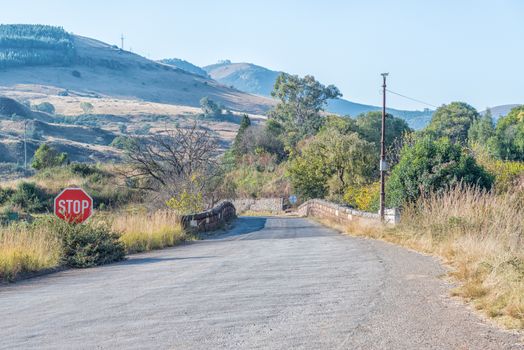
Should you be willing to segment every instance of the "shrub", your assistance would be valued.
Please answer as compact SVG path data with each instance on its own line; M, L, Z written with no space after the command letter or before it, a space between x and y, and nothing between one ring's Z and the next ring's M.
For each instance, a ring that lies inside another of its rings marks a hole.
M123 259L125 255L124 245L119 241L119 235L112 231L107 225L100 223L71 224L61 221L53 220L57 233L62 240L63 252L62 263L68 266L82 268L95 266L109 263Z
M92 112L94 108L94 107L91 103L87 102L81 102L80 104L80 108L81 108L84 114L88 114Z
M54 105L48 102L43 102L41 103L36 105L35 108L37 110L43 112L50 113L48 114L53 114L55 113L55 109Z
M348 187L344 195L344 201L348 204L360 210L369 212L373 212L377 211L379 206L380 186L380 182L375 182L366 186L358 187Z
M27 212L41 212L51 207L51 199L49 195L42 189L33 183L22 182L18 184L18 185L15 191L11 195L9 200L11 204L20 208Z
M0 188L0 205L2 205L6 203L14 193L15 192L13 189L9 188Z
M77 78L80 78L81 77L81 73L79 71L75 70L74 69L71 73L73 74L71 75Z
M47 168L60 166L67 162L67 153L58 153L55 149L44 143L44 144L40 145L36 151L34 155L32 163L32 167L38 170Z
M493 180L492 176L476 163L475 159L465 153L459 145L453 144L446 137L435 141L430 137L426 136L415 141L413 146L407 146L402 149L399 163L393 170L387 182L387 204L391 207L398 207L403 205L407 202L413 202L420 196L427 195L432 192L440 193L451 186L461 183L465 185L476 185L482 188L491 188Z

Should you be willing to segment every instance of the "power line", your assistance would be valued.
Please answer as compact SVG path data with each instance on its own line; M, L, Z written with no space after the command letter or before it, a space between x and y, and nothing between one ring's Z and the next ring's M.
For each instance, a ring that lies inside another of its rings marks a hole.
M385 90L388 92L399 96L410 100L416 102L429 106L435 108L439 108L439 107L429 103L413 98L409 97L399 93L392 91L388 89Z

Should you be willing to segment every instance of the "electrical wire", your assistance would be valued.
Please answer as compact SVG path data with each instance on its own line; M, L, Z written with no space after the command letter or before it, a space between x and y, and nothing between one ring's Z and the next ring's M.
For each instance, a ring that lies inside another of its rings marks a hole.
M438 108L439 107L432 104L407 96L404 95L393 91L388 89L386 89L386 91L393 94L410 100L416 102L429 106L434 108Z

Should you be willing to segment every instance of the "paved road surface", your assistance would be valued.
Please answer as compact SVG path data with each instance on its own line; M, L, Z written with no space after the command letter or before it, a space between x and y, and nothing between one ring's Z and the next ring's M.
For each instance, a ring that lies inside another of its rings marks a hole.
M218 237L161 251L134 256L125 262L87 270L70 270L0 288L0 349L390 349L520 349L517 336L488 326L459 302L448 297L450 286L437 277L444 272L435 260L382 242L348 237L335 232L307 219L293 218L240 218L232 232Z

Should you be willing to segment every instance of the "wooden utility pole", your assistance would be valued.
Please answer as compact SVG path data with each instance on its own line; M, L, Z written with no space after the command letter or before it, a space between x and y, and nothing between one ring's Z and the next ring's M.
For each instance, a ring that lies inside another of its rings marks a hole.
M386 78L388 75L388 73L382 73L383 81L383 86L382 84L383 92L382 120L381 133L381 144L380 167L380 218L382 222L384 222L385 216L385 173L387 169L387 164L385 160L385 142L386 120Z
M24 172L27 173L27 135L27 118L24 122Z

